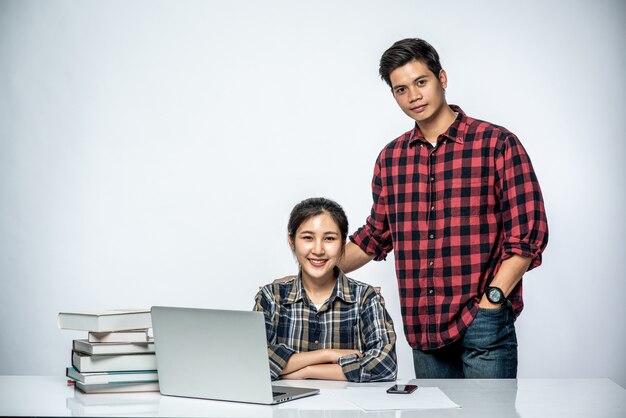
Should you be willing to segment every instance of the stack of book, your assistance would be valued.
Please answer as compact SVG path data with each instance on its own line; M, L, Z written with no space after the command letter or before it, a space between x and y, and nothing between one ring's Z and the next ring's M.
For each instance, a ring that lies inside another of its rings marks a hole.
M151 323L150 311L141 308L92 312L62 312L58 314L58 325L60 329L88 331L86 338L73 340L71 364L66 370L67 377L81 390L86 393L109 393L159 391L154 343L149 334Z

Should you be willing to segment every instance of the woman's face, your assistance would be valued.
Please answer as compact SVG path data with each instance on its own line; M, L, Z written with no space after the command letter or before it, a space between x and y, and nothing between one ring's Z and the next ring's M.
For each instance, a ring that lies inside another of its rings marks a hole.
M293 242L290 237L290 244L301 267L302 273L302 279L307 280L322 281L334 278L333 273L333 269L338 263L342 255L343 244L341 234L337 225L331 216L327 213L323 213L312 217L303 222L297 230Z

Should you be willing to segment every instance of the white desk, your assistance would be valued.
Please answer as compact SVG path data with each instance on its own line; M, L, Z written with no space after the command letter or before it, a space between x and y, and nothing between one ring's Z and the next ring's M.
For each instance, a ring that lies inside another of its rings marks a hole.
M86 395L66 385L64 376L0 376L0 416L108 416L249 417L296 418L301 417L350 418L373 417L378 418L443 417L510 418L559 417L576 418L601 417L626 418L626 390L609 379L529 379L507 380L413 380L421 387L435 386L440 388L451 400L460 405L461 409L385 411L364 411L341 399L342 391L364 385L325 381L302 381L280 382L296 386L318 387L322 390L319 395L274 406L267 406L170 397L154 393L128 394ZM391 383L365 384L365 386L389 387Z

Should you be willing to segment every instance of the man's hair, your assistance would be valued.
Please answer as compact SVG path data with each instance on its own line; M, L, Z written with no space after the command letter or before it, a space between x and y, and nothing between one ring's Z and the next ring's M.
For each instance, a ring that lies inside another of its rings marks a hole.
M342 207L337 203L329 199L323 198L309 198L298 203L292 210L288 223L288 235L291 240L295 242L295 236L298 228L309 219L313 217L324 213L328 213L337 225L341 233L342 245L346 242L348 230L348 222L347 217Z
M394 70L414 60L425 63L434 74L438 78L442 68L437 51L427 42L421 39L415 38L408 38L396 42L384 52L380 60L379 71L380 76L391 88L390 73Z

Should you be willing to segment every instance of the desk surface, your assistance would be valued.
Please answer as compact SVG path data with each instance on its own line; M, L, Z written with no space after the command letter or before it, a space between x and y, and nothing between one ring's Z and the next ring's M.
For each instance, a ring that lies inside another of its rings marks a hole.
M421 387L438 387L454 402L463 406L459 409L384 411L364 411L339 398L343 390L364 387L389 387L391 383L364 384L324 381L283 381L279 383L294 386L316 387L322 389L319 395L274 406L267 406L161 396L157 393L86 395L67 385L64 376L0 376L0 416L109 416L250 417L292 418L297 417L353 418L360 417L392 418L431 417L495 417L502 418L569 417L601 417L626 418L626 390L609 379L529 379L507 380L411 380Z

